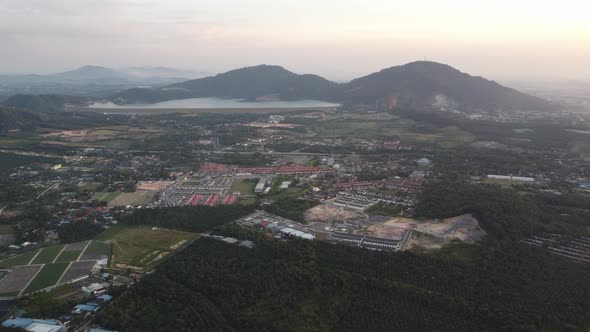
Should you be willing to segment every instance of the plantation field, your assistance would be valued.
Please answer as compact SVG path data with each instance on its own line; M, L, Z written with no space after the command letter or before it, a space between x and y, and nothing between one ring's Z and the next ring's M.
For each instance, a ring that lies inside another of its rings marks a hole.
M97 239L112 243L112 248L111 265L116 267L125 268L145 269L152 266L161 259L189 242L198 236L197 234L185 232L159 229L154 230L150 227L144 226L134 226L118 225L113 227L98 236Z
M66 269L70 265L66 261L61 263L57 263L47 264L43 266L41 270L35 277L24 291L23 293L29 293L33 292L55 285L59 280Z
M43 248L39 253L33 260L31 264L48 264L53 262L60 253L64 247L63 245L61 246Z

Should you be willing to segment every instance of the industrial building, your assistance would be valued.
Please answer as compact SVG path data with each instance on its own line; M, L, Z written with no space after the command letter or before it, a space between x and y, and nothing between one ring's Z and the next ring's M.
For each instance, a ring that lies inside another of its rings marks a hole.
M530 177L515 176L509 175L495 175L491 174L486 176L488 179L503 180L511 181L530 182L534 182L535 180L534 178Z

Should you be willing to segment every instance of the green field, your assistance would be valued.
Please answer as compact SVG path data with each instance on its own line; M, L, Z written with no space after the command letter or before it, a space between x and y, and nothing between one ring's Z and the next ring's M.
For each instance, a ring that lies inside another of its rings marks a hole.
M244 179L237 181L233 182L230 188L230 192L239 192L243 195L253 195L255 194L254 190L258 181L258 179Z
M64 262L77 261L82 251L64 251L57 257L56 262Z
M59 246L43 248L41 251L33 261L32 264L48 264L53 262L54 260L59 254L64 247L64 245Z
M151 267L162 258L174 251L198 236L197 234L185 232L168 230L154 230L150 227L144 226L136 226L118 225L112 227L99 235L96 239L112 243L112 249L111 264L116 267L125 268L133 268L142 269ZM91 250L98 250L96 246Z
M28 287L24 290L23 294L34 292L54 285L58 282L63 273L70 264L66 262L58 263L46 264L31 282Z
M107 243L99 241L92 241L89 245L84 253L87 254L102 254L109 255L111 251L111 245Z
M24 265L28 265L29 261L36 255L39 250L35 250L27 252L26 252L22 254L0 261L0 267L3 268L13 266Z
M93 199L95 199L99 201L104 201L108 203L115 199L115 198L121 194L120 192L98 192L94 194Z

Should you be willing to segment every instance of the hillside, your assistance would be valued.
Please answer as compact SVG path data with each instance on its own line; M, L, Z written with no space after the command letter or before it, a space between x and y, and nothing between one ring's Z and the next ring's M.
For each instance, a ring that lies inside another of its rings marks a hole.
M342 101L353 102L373 102L378 99L393 96L397 98L399 103L408 104L414 106L426 106L431 105L439 99L467 108L478 108L488 110L501 108L506 109L539 110L547 109L550 105L541 99L524 94L489 80L464 73L450 66L434 62L420 61L400 66L391 67L352 81L343 85L340 96Z
M0 103L0 106L11 108L15 108L38 112L44 112L61 111L67 104L80 106L88 104L89 98L76 96L56 95L37 95L19 94L8 98Z
M12 130L20 130L27 131L33 129L40 124L42 120L40 115L35 113L21 110L11 109L6 109L0 108L0 134L4 134Z
M234 98L248 100L266 100L270 99L293 100L311 99L352 104L374 105L377 101L392 109L396 104L411 107L450 106L469 109L495 110L499 109L518 110L549 110L552 106L548 102L519 92L483 78L469 75L451 67L440 63L420 61L393 67L341 84L336 83L315 75L298 75L279 66L263 65L238 69L214 76L187 81L158 88L139 88L124 90L110 98L118 104L139 103L150 103L167 100L203 97Z

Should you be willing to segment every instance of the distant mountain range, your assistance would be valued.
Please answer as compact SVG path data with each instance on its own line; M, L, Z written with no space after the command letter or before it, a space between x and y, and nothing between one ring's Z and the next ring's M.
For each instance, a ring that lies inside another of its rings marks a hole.
M294 100L311 99L349 104L380 105L388 110L397 107L427 107L456 108L488 111L501 109L510 110L548 110L555 107L544 100L524 94L483 78L469 75L447 65L434 62L419 61L400 66L391 67L346 83L336 83L316 75L302 75L293 73L280 66L262 65L238 69L214 76L186 81L158 87L126 89L113 95L109 99L118 104L151 103L169 100L202 97L232 98L248 100Z
M21 75L0 75L0 98L16 94L56 94L79 95L98 97L104 97L112 94L120 90L141 86L161 86L207 76L208 73L197 72L163 67L136 67L117 69L95 66L84 66L74 70L54 74L42 75L35 74Z

